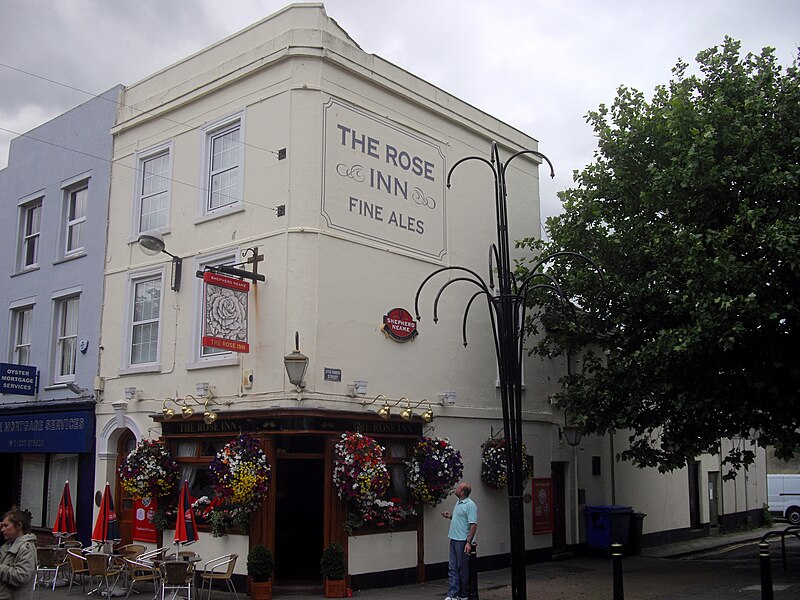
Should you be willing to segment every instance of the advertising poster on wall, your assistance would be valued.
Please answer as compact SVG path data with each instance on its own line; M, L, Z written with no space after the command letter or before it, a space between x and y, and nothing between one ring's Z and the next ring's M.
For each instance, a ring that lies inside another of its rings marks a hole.
M552 479L548 478L533 478L533 535L553 533L553 519L552 502L553 496Z
M155 515L157 507L157 502L155 498L146 498L134 500L134 515L132 537L133 541L141 541L149 543L157 543L157 530L152 520Z

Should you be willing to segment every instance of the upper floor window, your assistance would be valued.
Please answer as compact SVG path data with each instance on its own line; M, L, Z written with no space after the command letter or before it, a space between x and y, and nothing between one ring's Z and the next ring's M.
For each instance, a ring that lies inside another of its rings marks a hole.
M234 207L242 204L242 163L243 156L242 139L242 118L239 116L228 120L206 131L205 165L207 177L205 187L205 202L204 213L211 213L221 209Z
M78 334L78 318L79 296L74 296L56 300L56 326L54 383L61 383L73 381L76 373L77 340Z
M136 216L136 234L148 231L165 229L169 224L170 191L171 147L162 147L139 156L139 179L137 183Z
M133 304L131 328L130 365L136 365L154 363L158 361L161 296L162 283L160 276L133 282Z
M12 328L13 342L11 362L15 364L26 365L31 365L31 337L33 310L32 306L13 309L12 316Z
M38 266L38 260L41 226L42 204L42 197L22 206L21 211L21 245L20 268L21 270Z
M65 225L65 233L64 237L65 243L64 254L67 255L82 251L84 247L84 235L88 196L88 184L85 182L71 189L66 190Z

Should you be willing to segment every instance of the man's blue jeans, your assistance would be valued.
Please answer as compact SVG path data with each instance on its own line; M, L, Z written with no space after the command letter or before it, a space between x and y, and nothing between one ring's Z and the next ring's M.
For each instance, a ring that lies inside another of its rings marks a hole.
M469 580L469 557L465 552L466 540L454 540L450 539L448 572L449 584L449 588L447 596L451 598L464 598L468 597Z

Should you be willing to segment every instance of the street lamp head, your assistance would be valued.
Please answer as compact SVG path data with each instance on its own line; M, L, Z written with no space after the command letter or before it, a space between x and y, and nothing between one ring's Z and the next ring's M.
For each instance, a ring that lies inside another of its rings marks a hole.
M138 238L138 242L140 247L144 253L153 256L164 252L165 248L165 243L162 235L157 231L153 231L149 232L141 233Z
M573 425L565 425L561 430L561 434L570 446L575 447L579 445L581 441L582 437L582 433L581 429L577 426Z
M299 333L295 332L295 349L289 354L284 356L284 365L290 382L295 386L298 391L305 387L304 377L309 363L309 358L299 351Z

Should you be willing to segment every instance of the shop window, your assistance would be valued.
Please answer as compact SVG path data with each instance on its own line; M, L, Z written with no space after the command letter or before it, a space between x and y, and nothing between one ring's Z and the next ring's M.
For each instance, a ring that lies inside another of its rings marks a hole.
M24 454L21 458L21 469L20 506L30 511L32 516L32 527L52 527L56 517L58 508L65 482L70 480L72 489L77 489L79 454Z
M205 496L212 501L216 496L209 473L209 467L216 454L231 439L227 438L217 438L219 439L187 440L177 440L172 442L171 447L172 453L180 469L180 478L181 484L185 479L188 483L190 499L193 502ZM206 523L200 511L195 511L196 522L201 529L205 529Z

